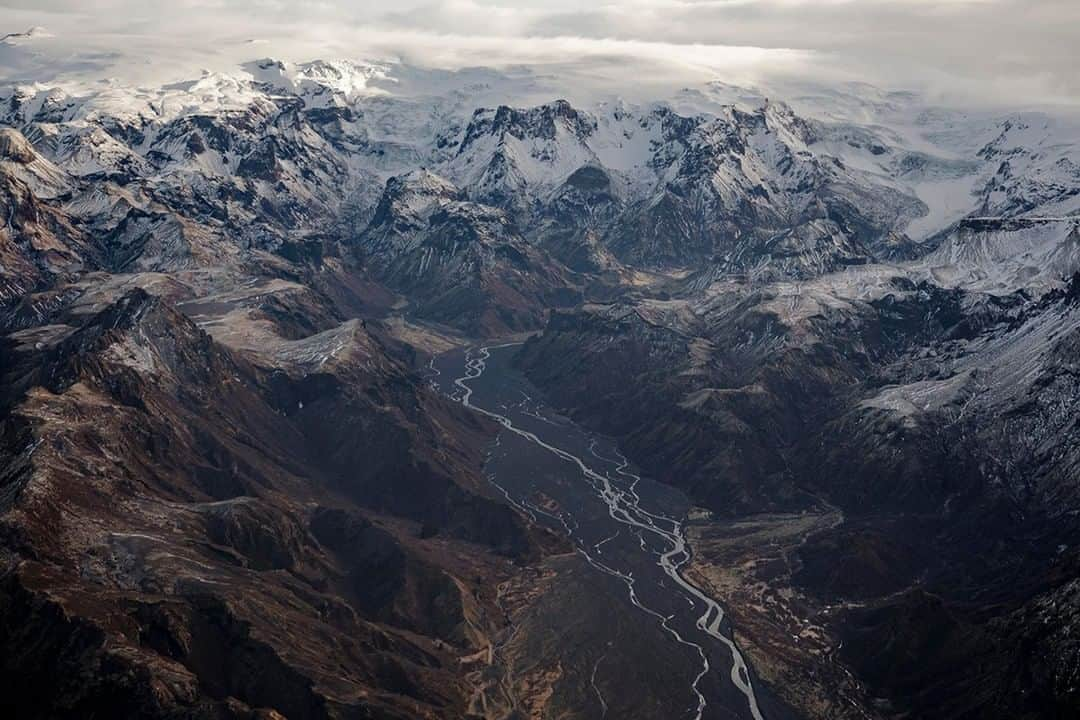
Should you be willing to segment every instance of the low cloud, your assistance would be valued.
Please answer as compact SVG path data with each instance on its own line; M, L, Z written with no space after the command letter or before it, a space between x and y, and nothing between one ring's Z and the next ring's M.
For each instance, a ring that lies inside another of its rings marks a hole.
M164 9L126 0L0 0L1 34L42 26L54 34L0 49L1 73L10 81L116 77L135 84L189 77L203 68L222 70L261 55L287 59L391 57L434 67L533 65L540 72L562 73L570 80L610 84L612 91L656 84L689 84L713 78L738 84L863 81L890 88L918 90L946 103L987 105L1080 104L1080 4L1074 0L630 0L585 4L563 0L403 0L355 4L340 0L181 0Z

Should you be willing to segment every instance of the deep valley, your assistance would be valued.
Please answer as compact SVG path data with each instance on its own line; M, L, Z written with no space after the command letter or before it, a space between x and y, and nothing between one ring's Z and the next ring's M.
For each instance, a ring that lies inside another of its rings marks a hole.
M263 61L162 86L11 83L0 91L0 710L13 718L678 719L1072 719L1080 706L1080 122L1072 113L960 110L858 84L781 99L715 82L643 102L566 100L552 77L522 69L435 70L397 62Z

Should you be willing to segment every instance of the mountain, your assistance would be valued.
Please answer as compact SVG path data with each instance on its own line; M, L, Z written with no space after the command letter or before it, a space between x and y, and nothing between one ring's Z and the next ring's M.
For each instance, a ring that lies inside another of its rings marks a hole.
M463 196L450 182L425 171L391 178L369 226L355 243L356 253L379 281L408 297L415 316L449 325L477 336L536 329L542 325L544 308L573 302L578 296L574 274L523 238L510 217L500 208L456 199Z
M676 151L654 159L665 180L613 233L612 246L624 256L639 262L665 264L714 260L725 272L745 272L757 265L779 261L791 273L811 274L874 258L898 241L893 236L923 209L918 200L881 186L836 161L816 157L809 149L814 130L782 104L770 103L749 114L733 107L718 118L698 119L674 118L665 124L664 136Z
M460 188L459 198L503 209L527 237L559 211L552 205L566 202L567 183L589 167L607 175L618 206L593 230L616 255L655 265L707 260L715 254L744 257L731 267L743 268L769 252L760 246L782 231L791 231L812 220L833 220L852 239L840 241L837 260L851 261L858 252L850 243L883 244L920 210L919 203L810 153L811 126L777 102L749 113L730 107L720 118L682 116L665 107L603 106L590 113L560 101L531 108L478 109L468 116L402 121L398 114L415 109L406 99L389 99L364 85L381 71L349 65L315 64L292 70L270 60L249 66L256 79L210 75L187 87L170 89L149 105L119 97L104 100L67 97L58 91L16 89L7 100L6 122L37 136L54 161L78 177L107 177L126 187L136 185L155 200L184 213L214 219L256 246L269 248L327 216L367 217L378 202L372 182L425 168ZM625 229L644 222L659 232L666 222L675 232L661 241L671 247L634 249ZM372 138L392 122L417 131L390 146ZM739 236L752 226L760 236L748 251ZM706 219L718 214L732 217L723 228ZM848 211L857 203L866 216Z
M661 718L686 701L774 718L1068 718L1076 705L1080 445L1073 410L1080 398L1080 131L1065 114L958 111L861 86L781 100L714 82L645 103L559 100L536 76L478 68L452 73L387 62L319 61L297 65L266 59L165 87L17 85L0 93L0 662L14 689L2 700L18 717L585 718L612 711ZM654 562L663 590L680 580L700 594L672 596L698 614L682 630L641 575L617 569L618 543ZM628 526L585 543L589 495L553 496L599 488L600 516ZM647 540L653 533L687 552L680 566ZM478 347L517 342L497 360Z
M165 299L136 288L117 292L102 306L101 297L80 297L41 326L9 335L4 354L4 619L5 674L22 688L4 701L20 714L105 713L114 716L247 717L266 707L297 718L365 714L376 717L411 717L418 707L433 716L460 717L469 703L470 686L457 672L456 654L481 647L498 624L481 584L507 576L506 558L527 558L539 551L536 538L508 508L490 499L479 477L477 441L490 432L409 376L402 349L380 329L351 322L292 342L268 333L259 352L232 350L216 342ZM434 543L464 548L477 562L467 576L428 551Z

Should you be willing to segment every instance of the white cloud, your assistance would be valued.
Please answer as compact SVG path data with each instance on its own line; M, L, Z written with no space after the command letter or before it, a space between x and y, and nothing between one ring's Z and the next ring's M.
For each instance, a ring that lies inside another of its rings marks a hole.
M691 82L712 76L730 82L767 82L801 78L819 81L862 80L891 87L917 88L956 102L1016 105L1050 102L1080 104L1080 2L1073 0L628 0L585 3L566 0L400 0L353 3L342 0L180 0L165 7L129 0L0 0L0 35L40 24L56 35L0 52L0 70L9 80L73 73L88 77L112 75L139 82L191 74L204 67L222 69L261 54L295 60L323 57L398 56L416 63L446 67L527 63L564 71L584 59L593 64L606 82L636 84ZM617 57L632 71L619 79Z

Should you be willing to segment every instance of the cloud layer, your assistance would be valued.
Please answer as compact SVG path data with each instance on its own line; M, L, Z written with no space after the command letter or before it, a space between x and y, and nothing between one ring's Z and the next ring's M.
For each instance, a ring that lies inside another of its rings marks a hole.
M131 0L0 0L0 35L42 25L54 35L0 48L0 73L10 80L49 79L56 76L117 77L133 82L180 78L204 68L226 69L244 60L267 55L295 61L323 57L395 57L417 64L451 68L473 65L505 66L524 63L554 72L594 74L596 83L635 85L686 83L715 78L734 83L865 81L891 88L918 89L944 102L1012 106L1048 103L1080 104L1080 1L1073 0L611 0L592 3L564 0L379 0L357 3L341 0L176 0L166 8Z

